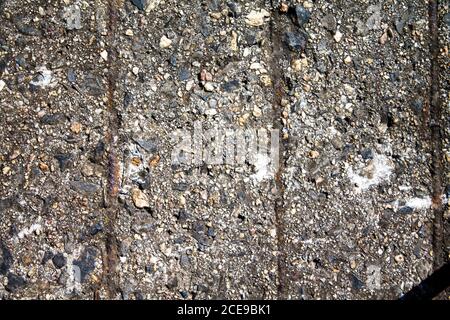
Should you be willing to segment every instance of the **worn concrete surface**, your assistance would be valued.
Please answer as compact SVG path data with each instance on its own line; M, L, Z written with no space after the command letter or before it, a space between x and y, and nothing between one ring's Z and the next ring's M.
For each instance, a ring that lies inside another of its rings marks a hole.
M444 1L439 1L437 21L439 38L438 52L434 55L428 2L403 0L377 1L281 1L69 0L0 1L0 299L72 299L397 299L448 260L449 127L448 72L449 7ZM198 120L204 128L280 129L280 168L271 176L259 162L240 165L173 165L171 155L175 144L171 134L178 129L191 131Z

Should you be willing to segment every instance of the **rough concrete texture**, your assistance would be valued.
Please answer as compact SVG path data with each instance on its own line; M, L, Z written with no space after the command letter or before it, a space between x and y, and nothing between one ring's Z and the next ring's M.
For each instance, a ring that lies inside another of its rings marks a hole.
M390 0L364 1L172 0L146 1L108 0L0 0L0 299L397 299L448 260L449 127L448 71L449 6L440 0L435 24L427 1ZM196 120L205 128L280 129L280 168L270 176L258 162L239 165L173 165L171 157L174 144L171 134L179 129L192 131ZM430 34L438 23L439 46Z

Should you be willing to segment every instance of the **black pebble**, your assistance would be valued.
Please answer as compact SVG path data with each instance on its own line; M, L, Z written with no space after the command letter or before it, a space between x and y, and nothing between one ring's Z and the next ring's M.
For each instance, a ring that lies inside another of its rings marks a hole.
M60 254L56 254L52 259L52 261L56 268L59 269L63 268L66 264L67 260L66 259L62 253L58 253Z
M358 277L353 274L350 274L350 279L352 286L353 289L358 290L362 289L364 285L364 284Z
M306 38L302 33L286 32L285 35L285 41L288 47L291 51L304 51L306 47L306 42L307 42Z
M72 69L69 69L67 75L67 80L71 83L75 83L77 78L76 74L75 73Z
M123 102L124 107L126 108L132 103L133 99L133 97L131 93L129 92L125 92Z
M146 4L147 4L147 0L131 0L134 5L140 10L145 10Z
M71 155L69 154L57 154L56 156L55 154L55 159L58 161L59 165L61 171L65 171L68 167L70 163L71 157Z
M293 12L293 22L300 27L303 27L309 20L311 15L309 11L305 9L302 5L296 5Z
M41 262L42 264L43 265L47 263L48 261L52 259L54 255L53 252L49 251L46 251L44 254L44 255Z
M13 258L12 254L8 248L1 241L0 243L0 275L6 275L6 274L10 268L13 263Z
M100 232L104 231L103 230L103 227L101 223L96 223L98 224L93 225L90 230L90 234L93 236L94 236Z
M408 206L404 206L404 207L399 208L398 213L403 214L409 214L413 213L414 209Z
M13 292L13 293L26 286L26 282L24 278L21 277L14 274L10 273L7 278L8 280L6 287L5 287L8 292Z
M374 155L372 149L368 148L364 149L361 153L361 155L364 160L373 159L374 157Z

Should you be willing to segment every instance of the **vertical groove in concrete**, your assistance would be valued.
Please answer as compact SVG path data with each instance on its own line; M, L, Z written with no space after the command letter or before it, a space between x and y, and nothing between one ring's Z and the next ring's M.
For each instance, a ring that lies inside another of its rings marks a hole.
M284 83L281 72L280 62L283 58L281 32L279 29L280 23L280 17L276 5L276 1L271 2L272 12L270 26L270 40L272 47L272 55L270 65L273 81L273 124L274 128L280 129L282 143L278 144L280 145L279 155L280 154L278 171L276 172L275 179L278 194L274 209L275 213L275 219L277 238L277 248L278 252L277 259L277 268L278 280L277 293L279 299L286 299L288 290L287 268L285 232L285 226L284 217L285 213L284 194L285 188L283 178L283 172L285 168L285 160L288 144L288 140L283 138L283 125L281 122L281 101L284 94Z
M105 189L105 204L107 211L107 217L105 241L104 274L104 283L108 299L116 298L118 291L116 277L116 269L118 262L118 242L115 233L114 228L117 217L117 198L119 179L119 168L116 145L118 136L119 121L117 111L114 100L114 95L116 90L117 72L117 67L115 63L117 57L117 53L114 47L115 34L119 4L119 0L108 0L107 6L108 8L108 27L107 48L108 56L107 91L107 122L108 126L105 138L109 151L107 163L107 179Z
M442 147L442 128L441 124L442 120L442 102L440 96L440 84L439 45L439 37L438 33L439 27L438 8L439 0L429 0L429 16L430 56L431 60L429 102L429 110L430 114L429 121L429 128L430 132L432 161L431 166L434 217L433 226L433 240L434 262L434 269L437 269L445 263L444 232L444 222L443 217L444 211L444 207L442 203L443 185L443 165L442 160L443 156Z

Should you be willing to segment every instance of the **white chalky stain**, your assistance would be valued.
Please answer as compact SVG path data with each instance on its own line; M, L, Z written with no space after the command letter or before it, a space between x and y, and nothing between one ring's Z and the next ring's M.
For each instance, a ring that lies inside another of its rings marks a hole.
M371 167L372 165L370 176L359 175L354 172L352 168L349 168L347 173L350 180L356 187L356 191L359 192L364 191L375 185L377 185L382 182L389 180L393 170L392 164L386 156L377 154L375 153L373 158L371 162Z
M415 209L420 210L426 209L430 208L432 204L432 200L430 196L423 198L417 198L419 197L408 199L406 202L405 206Z
M35 224L33 224L29 227L22 229L17 235L18 238L21 239L22 239L27 236L33 233L34 232L38 232L42 230L42 225L37 223Z
M29 83L31 84L38 87L45 87L50 86L52 87L56 85L57 80L53 77L52 72L45 67L42 67L37 70L38 71L38 75Z

